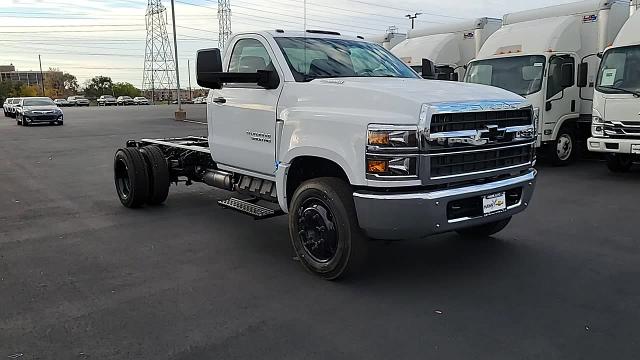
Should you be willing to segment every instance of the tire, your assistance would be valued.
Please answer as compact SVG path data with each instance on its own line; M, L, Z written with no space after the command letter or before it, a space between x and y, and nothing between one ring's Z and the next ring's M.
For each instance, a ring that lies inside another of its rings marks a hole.
M26 121L25 122L24 116L21 115L20 117L20 121L21 125L27 127L31 125ZM16 114L16 118L17 120L17 116Z
M615 173L619 173L628 172L631 168L633 164L633 157L629 154L611 154L607 156L607 166L610 171Z
M114 160L114 179L117 193L122 205L128 208L139 208L147 201L149 194L149 180L146 163L142 154L137 148L125 148L117 150Z
M355 207L350 186L342 180L335 178L317 178L304 182L294 193L289 211L289 224L290 238L295 252L303 266L310 272L327 280L335 280L348 275L352 275L361 269L365 262L367 250L367 239L358 224Z
M578 149L575 132L570 126L563 126L560 130L555 141L549 144L547 148L547 154L554 166L567 166L575 160Z
M160 205L165 202L168 196L170 184L170 176L167 161L161 149L156 146L146 146L140 149L140 151L144 158L147 166L147 170L149 177L149 193L146 203L150 205Z
M459 235L465 238L470 239L484 238L488 238L497 233L503 230L511 221L511 216L509 218L481 225L466 228L457 230L456 231Z

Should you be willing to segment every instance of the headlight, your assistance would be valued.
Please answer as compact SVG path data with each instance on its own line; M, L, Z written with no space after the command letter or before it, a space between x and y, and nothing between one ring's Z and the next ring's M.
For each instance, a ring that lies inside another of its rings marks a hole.
M374 148L389 148L387 149L417 148L417 127L411 127L375 125L370 125L368 131L368 137L367 146Z
M418 143L417 126L374 125L370 125L368 129L367 139L366 170L368 176L375 179L385 178L398 179L405 179L409 177L413 178L417 177L418 149Z
M592 124L591 131L593 136L596 137L603 137L605 136L604 131L604 120L599 116L593 116L592 120Z

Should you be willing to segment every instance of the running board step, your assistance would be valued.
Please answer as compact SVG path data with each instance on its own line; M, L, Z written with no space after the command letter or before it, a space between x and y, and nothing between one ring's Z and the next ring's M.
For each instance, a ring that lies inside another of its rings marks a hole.
M218 204L222 207L235 210L246 215L252 216L256 220L266 219L284 214L281 210L276 210L266 207L255 204L248 201L242 200L235 198L230 198L230 199L218 201Z

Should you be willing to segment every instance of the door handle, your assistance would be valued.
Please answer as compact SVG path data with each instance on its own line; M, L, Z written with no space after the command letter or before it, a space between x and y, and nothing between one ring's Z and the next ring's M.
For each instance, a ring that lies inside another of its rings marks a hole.
M215 99L214 97L212 101L215 103L223 104L226 103L226 99L223 97L216 97Z

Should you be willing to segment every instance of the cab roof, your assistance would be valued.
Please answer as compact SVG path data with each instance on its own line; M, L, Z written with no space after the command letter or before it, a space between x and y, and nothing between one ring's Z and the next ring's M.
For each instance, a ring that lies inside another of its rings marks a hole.
M276 30L271 30L252 32L244 32L234 34L236 35L241 35L258 34L267 37L279 38L280 37L297 37L320 38L339 39L343 39L365 41L363 37L355 37L343 35L339 32L324 30L316 30L296 31L290 30L274 29Z

